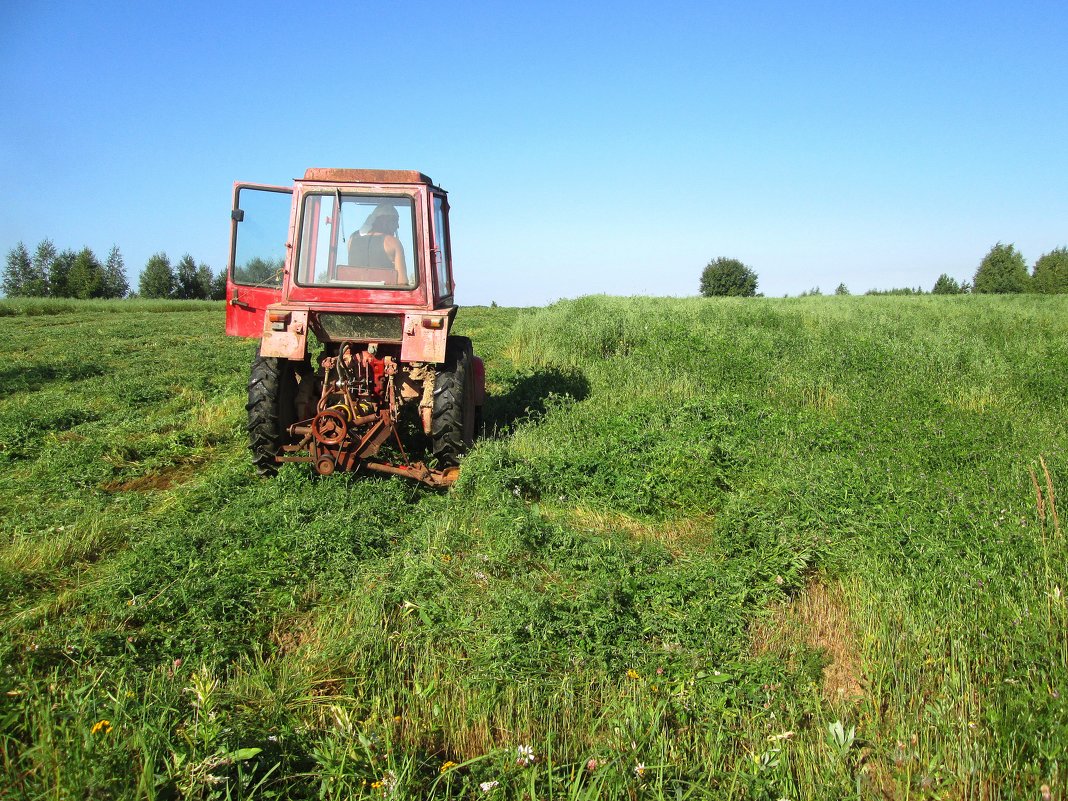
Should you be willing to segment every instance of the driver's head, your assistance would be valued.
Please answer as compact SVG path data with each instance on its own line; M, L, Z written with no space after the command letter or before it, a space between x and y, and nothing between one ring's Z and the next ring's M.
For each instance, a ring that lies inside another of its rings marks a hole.
M397 210L393 206L386 204L380 204L370 213L364 226L369 228L370 231L381 233L392 233L396 231L399 225L399 216Z

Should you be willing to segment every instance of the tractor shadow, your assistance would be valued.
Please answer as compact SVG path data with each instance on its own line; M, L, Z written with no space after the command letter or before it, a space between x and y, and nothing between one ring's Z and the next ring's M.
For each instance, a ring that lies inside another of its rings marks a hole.
M494 382L507 386L504 391L488 391L482 411L482 422L480 435L490 437L509 432L517 422L536 419L544 415L552 399L580 401L589 396L590 386L584 374L576 369L547 368L539 370L516 373L501 381Z
M53 383L60 382L69 384L99 376L106 372L103 367L95 364L78 362L66 364L54 365L37 364L8 366L0 369L0 397L25 392L35 392Z

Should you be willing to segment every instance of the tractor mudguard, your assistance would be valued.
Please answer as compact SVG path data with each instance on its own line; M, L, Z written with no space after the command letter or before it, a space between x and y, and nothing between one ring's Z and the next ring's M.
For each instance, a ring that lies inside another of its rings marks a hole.
M485 401L485 366L483 360L475 355L472 359L472 365L474 377L474 403L476 407L482 407Z

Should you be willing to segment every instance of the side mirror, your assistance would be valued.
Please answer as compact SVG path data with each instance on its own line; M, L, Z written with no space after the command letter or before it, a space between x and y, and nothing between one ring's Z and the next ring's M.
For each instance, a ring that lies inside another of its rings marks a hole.
M243 222L244 218L244 211L241 209L233 209L231 212L231 217L233 221L238 222Z

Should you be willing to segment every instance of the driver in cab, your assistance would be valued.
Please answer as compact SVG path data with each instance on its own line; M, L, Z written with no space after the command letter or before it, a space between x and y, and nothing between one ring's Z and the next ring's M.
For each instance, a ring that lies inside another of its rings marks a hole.
M405 260L403 247L396 235L399 227L399 217L395 207L382 203L372 211L358 233L349 237L348 244L348 265L352 267L363 268L380 272L385 277L389 276L388 269L393 271L395 280L387 280L386 283L407 284Z

